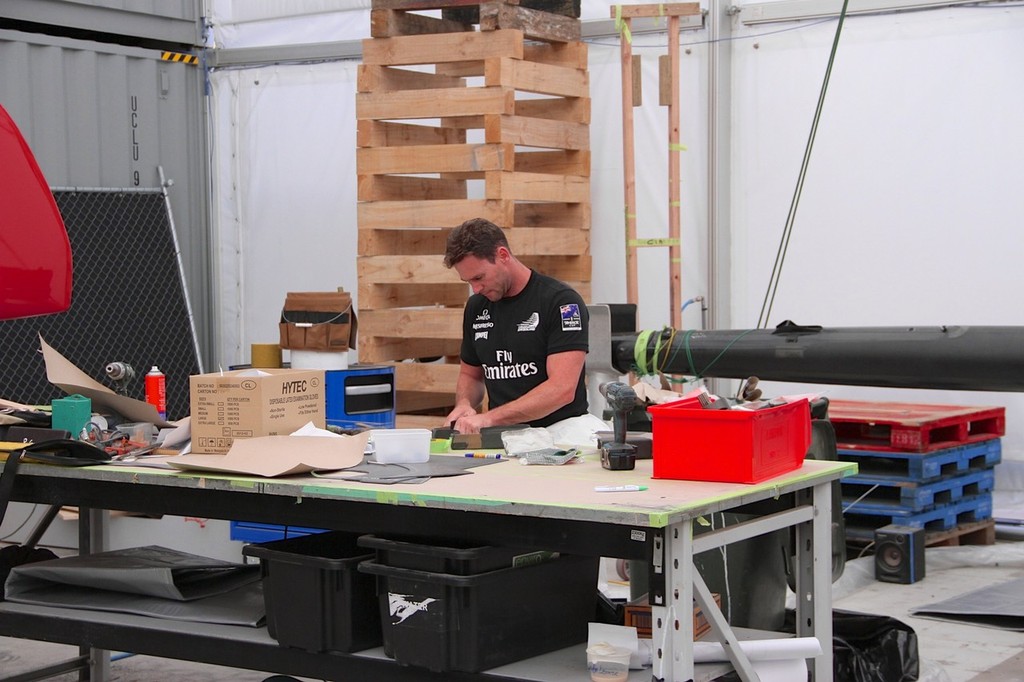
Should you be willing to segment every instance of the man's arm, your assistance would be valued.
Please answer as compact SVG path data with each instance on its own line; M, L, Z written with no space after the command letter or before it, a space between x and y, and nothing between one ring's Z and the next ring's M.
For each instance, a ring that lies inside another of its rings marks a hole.
M563 352L549 355L546 362L548 379L520 397L501 406L480 414L467 414L458 418L455 427L462 433L477 433L483 427L524 423L545 417L573 400L580 374L585 364L586 352L580 350ZM482 399L482 368L474 368L480 370L481 392ZM464 376L460 372L459 383L460 388ZM457 399L462 395L457 389ZM452 414L459 409L458 404Z
M457 380L455 405L445 421L445 427L463 418L472 416L477 414L477 408L482 405L485 391L483 368L479 366L470 365L465 362L461 362L459 375ZM469 431L462 431L456 423L455 428L464 433L469 433Z

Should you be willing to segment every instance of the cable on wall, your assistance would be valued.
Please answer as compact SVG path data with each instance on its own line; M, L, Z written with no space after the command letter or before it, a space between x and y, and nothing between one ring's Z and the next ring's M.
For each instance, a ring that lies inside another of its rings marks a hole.
M841 33L847 13L849 0L844 0L840 13L825 74L804 153L799 174L773 267L769 284L758 319L757 328L764 328L767 324L773 304L793 227L794 221L807 171L812 150L824 103Z

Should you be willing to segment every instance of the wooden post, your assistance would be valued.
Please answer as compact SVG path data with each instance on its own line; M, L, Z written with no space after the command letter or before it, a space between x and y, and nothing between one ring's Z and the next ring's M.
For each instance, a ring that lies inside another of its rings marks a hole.
M680 156L680 121L679 100L680 94L679 27L680 23L678 15L671 15L669 19L668 48L670 67L670 100L668 106L668 132L669 136L668 175L669 257L671 326L675 329L680 329L682 325L681 257Z
M635 244L636 236L636 203L633 108L634 104L633 65L631 46L631 20L627 17L622 17L620 27L620 40L622 95L623 157L626 268L627 303L638 304L638 281Z
M635 148L632 107L641 104L635 98L632 46L632 18L668 18L668 57L661 62L660 104L668 106L668 197L669 237L657 245L669 247L670 322L677 330L682 324L681 258L680 121L679 101L680 95L680 74L679 53L680 17L701 14L699 3L686 3L633 5L614 5L610 15L619 22L622 76L623 163L625 206L627 302L638 304L636 250L637 246L636 235Z

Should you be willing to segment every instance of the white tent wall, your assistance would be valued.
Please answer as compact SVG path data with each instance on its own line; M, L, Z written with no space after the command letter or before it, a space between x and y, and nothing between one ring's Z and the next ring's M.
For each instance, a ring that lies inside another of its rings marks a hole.
M1024 6L997 5L847 17L769 326L784 319L836 327L963 324L1024 326L1024 312L1016 300L1024 248L1016 228L1024 209L1024 137L1019 130L1019 112L1024 110ZM217 70L210 74L220 298L220 365L247 362L249 344L276 339L278 315L287 290L356 289L355 61L328 62ZM730 329L756 326L794 189L837 22L831 19L746 26L736 17L731 42L731 140L729 301L714 301ZM594 302L625 301L620 70L617 38L590 43ZM708 34L699 30L683 32L681 94L683 299L707 294ZM274 21L267 13L231 14L250 4L214 1L209 12L216 47L248 47L261 44L297 44L354 39L369 33L368 12L354 3L300 2L297 16ZM634 35L633 52L643 56L644 102L635 112L639 237L667 236L667 114L657 103L657 55L666 53L665 33ZM823 390L831 397L1007 406L1004 458L1024 460L1024 396L1017 394L778 384L768 386L773 393ZM669 322L667 249L640 250L640 326L658 329ZM607 5L585 3L583 16L608 17ZM684 314L684 327L700 327L698 305Z

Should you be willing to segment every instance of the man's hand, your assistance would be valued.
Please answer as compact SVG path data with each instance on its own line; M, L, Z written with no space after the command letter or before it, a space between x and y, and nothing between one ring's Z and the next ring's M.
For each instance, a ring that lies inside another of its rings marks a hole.
M479 414L474 413L472 414L463 416L455 421L455 430L462 434L466 434L479 433L483 427L491 426L491 419L487 412Z
M459 426L459 420L464 420L477 415L476 410L467 405L457 405L445 419L444 426L453 428L461 433L471 433L474 431L463 431Z

